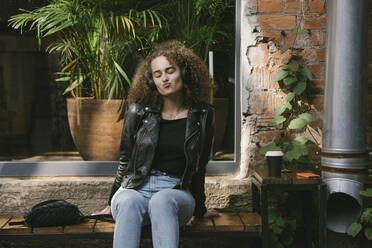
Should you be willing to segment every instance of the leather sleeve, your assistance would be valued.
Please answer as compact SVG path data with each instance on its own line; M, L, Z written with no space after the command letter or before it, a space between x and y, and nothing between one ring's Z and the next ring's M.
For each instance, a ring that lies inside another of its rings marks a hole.
M142 113L142 106L136 103L130 105L128 110L125 116L123 130L122 128L122 133L120 147L120 153L119 164L115 180L113 184L112 188L108 202L108 205L111 205L111 200L116 191L120 188L123 176L127 170L128 163L131 157L133 147L135 141L135 137L141 117Z
M202 217L207 210L205 206L205 201L206 199L204 186L205 184L205 176L206 166L209 160L213 141L214 131L214 111L212 107L208 111L206 120L205 125L205 130L206 136L205 134L204 142L199 162L199 168L192 178L191 189L192 194L195 198L195 204L194 217Z

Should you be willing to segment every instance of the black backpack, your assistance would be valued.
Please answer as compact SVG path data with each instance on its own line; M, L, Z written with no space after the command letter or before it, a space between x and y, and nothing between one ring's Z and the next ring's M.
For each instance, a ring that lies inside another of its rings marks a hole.
M27 212L24 216L24 221L18 222L10 222L9 225L18 225L22 224L31 227L40 227L59 226L63 226L82 223L87 219L96 219L110 222L114 222L110 215L102 215L84 216L80 211L77 206L64 200L47 200L36 205L32 207L31 211Z

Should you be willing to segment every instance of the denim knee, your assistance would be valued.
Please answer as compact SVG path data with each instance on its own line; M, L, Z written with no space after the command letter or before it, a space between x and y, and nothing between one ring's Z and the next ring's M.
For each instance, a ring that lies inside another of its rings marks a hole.
M149 202L149 211L150 215L153 210L160 211L158 210L167 212L172 211L172 213L174 213L178 211L178 203L171 195L171 189L166 189L161 191L160 191L153 196Z
M143 215L145 214L146 210L146 201L143 196L134 190L128 189L124 189L119 192L118 193L117 191L118 195L114 196L112 201L111 203L112 213L114 218L123 211L129 213L137 212Z

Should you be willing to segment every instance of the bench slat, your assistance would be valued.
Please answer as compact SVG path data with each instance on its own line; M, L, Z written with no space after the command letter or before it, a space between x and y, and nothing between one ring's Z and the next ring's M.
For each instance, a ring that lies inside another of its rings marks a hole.
M67 226L64 227L64 233L89 233L93 232L94 227L96 222L96 220L92 219L89 220L80 224L71 225Z
M97 221L93 230L93 232L99 233L98 232L102 233L109 232L114 232L114 231L115 224L113 223L105 222L98 220Z
M63 227L61 226L53 226L51 227L34 227L32 231L34 231L32 232L36 234L40 234L57 233L63 233Z
M186 230L199 231L213 231L215 230L213 222L211 218L196 218L193 216L190 221L186 224Z
M0 229L6 225L11 218L11 216L2 216L4 217L0 217Z
M244 225L237 214L233 213L221 213L221 216L215 217L214 218L214 222L216 226L216 230L219 231L244 231Z
M244 224L246 232L247 231L260 231L261 225L261 217L259 214L255 213L243 213L243 212L238 214L240 217Z
M32 232L31 228L28 227L23 225L17 225L9 226L9 222L17 222L22 221L25 219L22 217L12 217L9 221L0 231L1 234L25 234L30 233Z

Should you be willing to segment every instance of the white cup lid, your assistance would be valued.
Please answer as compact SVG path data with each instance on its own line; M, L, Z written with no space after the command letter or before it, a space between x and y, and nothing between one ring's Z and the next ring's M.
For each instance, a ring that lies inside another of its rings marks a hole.
M279 151L270 151L266 152L265 156L283 156L283 152Z

